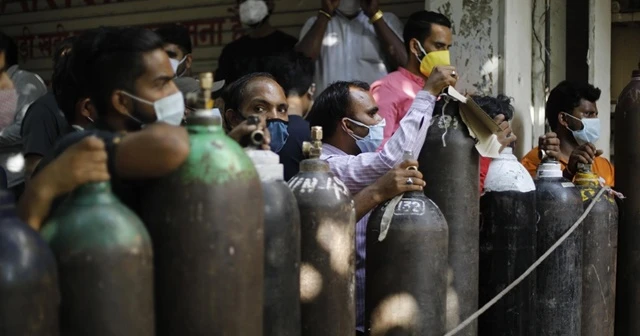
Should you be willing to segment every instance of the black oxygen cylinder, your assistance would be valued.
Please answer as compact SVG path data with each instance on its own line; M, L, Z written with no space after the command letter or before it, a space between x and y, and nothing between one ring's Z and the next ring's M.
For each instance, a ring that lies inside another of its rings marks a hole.
M598 200L585 219L582 225L584 233L583 248L582 318L582 336L614 336L615 315L617 247L618 237L618 210L615 198L606 191ZM591 165L581 165L575 177L575 184L581 194L585 209L590 205L596 195L601 189L599 177L591 171Z
M577 336L581 335L582 270L582 253L583 231L581 226L561 244L536 270L536 323L538 335L548 335ZM545 253L579 218L583 211L582 201L580 193L573 183L562 177L561 165L554 161L545 161L539 166L536 181L536 208L539 219L537 229L537 258Z
M632 73L630 81L621 93L618 99L615 112L615 155L616 159L615 176L615 189L627 197L619 203L619 237L617 283L615 331L616 336L637 336L640 329L640 256L640 194L640 175L638 171L638 162L640 162L640 131L640 101L638 97L640 90L640 70L635 69Z
M484 187L484 193L480 200L480 277L479 296L480 306L484 305L525 272L536 261L536 228L535 187L533 180L525 168L520 164L512 153L512 148L506 147L502 152L499 158L493 159L489 167ZM478 319L478 336L537 336L535 326L535 274L532 274L499 301Z
M287 183L296 197L300 213L301 235L300 291L302 336L353 335L356 323L355 314L355 210L353 200L347 187L331 172L328 162L319 159L322 146L322 128L313 126L312 131L313 144L304 143L304 149L309 159L303 160L300 165L300 171Z
M0 190L0 335L54 336L59 335L59 309L60 299L56 264L54 255L47 244L40 235L19 219L16 214L13 194L5 190Z
M265 206L264 229L265 248L264 293L264 311L263 320L264 336L300 336L300 279L299 275L300 259L300 216L297 203L294 194L284 181L284 170L278 155L270 151L249 149L247 153L252 160L262 182L262 189Z
M458 102L442 95L434 109L433 116L424 144L419 156L419 169L422 173L426 182L425 195L437 204L444 215L449 228L449 242L448 246L449 272L447 295L446 330L450 331L476 311L478 306L478 270L479 236L478 220L479 214L479 155L475 147L475 141L470 136L467 128L460 115ZM462 336L476 336L477 325L474 321L457 335Z
M378 206L371 214L367 228L365 323L366 334L371 336L394 335L443 335L445 331L445 322L447 275L448 230L445 218L437 205L418 191L405 193Z

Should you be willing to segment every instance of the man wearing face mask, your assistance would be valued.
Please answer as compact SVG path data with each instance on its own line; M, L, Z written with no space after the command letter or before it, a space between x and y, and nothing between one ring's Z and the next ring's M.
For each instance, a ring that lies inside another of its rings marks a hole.
M291 52L286 54L269 57L264 60L264 71L272 75L285 92L288 106L288 125L287 130L289 135L282 149L279 153L280 161L284 167L284 176L287 181L299 172L299 164L304 158L302 150L302 142L311 140L309 123L304 119L310 110L313 103L315 88L313 81L313 62L305 56L296 52Z
M439 65L449 65L449 49L452 44L451 22L442 14L429 11L419 11L410 16L403 30L404 47L409 55L407 63L394 72L373 83L371 87L371 92L380 109L379 113L386 121L383 145L389 139L398 128L402 119L406 114L416 95L422 88L434 66Z
M382 143L385 121L378 113L378 107L369 91L369 85L363 82L337 82L331 85L317 97L308 118L311 125L323 127L323 145L321 158L328 162L333 173L343 181L354 196L365 191L379 179L400 164L405 150L409 150L413 153L419 153L424 142L431 119L437 95L445 88L456 83L456 78L452 75L456 69L451 66L439 66L434 68L432 74L426 82L422 90L416 96L398 130L379 152L374 151ZM357 322L356 329L359 334L364 334L364 297L366 242L366 227L369 215L367 214L360 219L356 225L356 312ZM363 207L370 210L388 199L372 194L365 198L361 193L359 200L369 200L368 204L356 204L361 215ZM416 175L407 176L405 183L412 186L422 182L422 176L416 171Z
M167 53L173 70L177 78L185 76L186 77L192 77L191 68L193 60L192 55L192 47L191 40L188 29L186 27L175 24L170 24L161 27L155 30L156 34L161 37L164 42L164 49Z
M140 28L119 27L115 28L101 28L89 31L80 36L73 48L74 55L83 55L85 59L73 61L73 73L83 73L92 103L97 111L96 130L87 130L69 134L60 141L53 152L46 155L35 170L33 178L37 178L38 172L73 144L93 134L103 140L107 154L109 174L114 192L125 204L135 211L139 209L139 190L146 180L164 176L179 167L189 154L189 139L186 129L179 127L184 111L184 103L182 95L173 82L174 74L169 58L163 48L163 41L154 32Z
M261 0L241 0L239 6L239 13L240 21L249 29L247 34L237 40L232 42L225 46L218 60L218 68L215 73L215 81L225 80L227 85L249 73L246 69L262 70L258 68L258 64L262 58L276 53L292 51L297 41L296 38L276 29L270 24L269 19L274 10L275 5L274 0L263 1Z
M405 66L372 84L371 92L380 109L379 113L385 120L384 139L379 149L389 140L399 127L401 121L407 112L417 94L423 86L435 66L450 64L449 50L452 45L451 21L442 14L430 11L419 11L410 16L404 28L403 36L405 47L409 57ZM506 146L515 141L516 135L512 135L509 124L503 115L498 115L493 118L506 132L509 137L500 138L502 144ZM480 163L480 191L483 187L484 178L488 169L491 159L482 157Z
M231 137L239 141L242 146L250 145L232 134L232 130L247 122L249 116L256 115L265 119L269 137L269 148L276 153L280 152L289 137L288 129L287 100L283 90L271 75L267 73L252 73L235 81L225 89L222 95L225 111L223 116L225 128Z
M546 117L552 131L539 138L539 146L530 151L521 162L533 177L541 161L543 154L556 159L561 163L566 178L572 180L577 170L578 163L592 164L592 171L600 176L608 186L614 186L615 177L613 165L605 158L600 156L603 152L596 149L594 143L598 140L600 132L600 125L596 103L600 97L601 91L590 84L567 81L563 81L551 91L546 106Z
M406 64L407 56L401 37L402 31L402 23L393 13L383 13L379 8L379 0L321 0L321 7L316 16L307 20L300 33L300 41L296 47L297 51L301 52L316 62L315 81L318 92L322 92L328 85L336 81L352 80L356 78L370 84L386 75L390 71L399 66Z
M60 138L71 132L81 130L92 125L97 118L95 110L90 102L88 88L84 85L78 85L78 78L72 74L71 56L73 43L77 37L70 37L59 45L54 54L54 70L51 83L52 91L34 102L29 108L22 122L21 133L23 141L23 151L25 158L25 181L28 183L32 173L43 156L49 152Z

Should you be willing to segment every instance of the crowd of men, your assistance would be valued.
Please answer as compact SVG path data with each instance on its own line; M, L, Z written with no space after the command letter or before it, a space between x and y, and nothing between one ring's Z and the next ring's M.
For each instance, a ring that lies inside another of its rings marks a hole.
M262 127L267 135L264 147L279 154L287 180L294 176L303 157L302 142L310 139L310 126L322 126L324 132L322 157L354 195L357 215L357 317L356 334L363 334L365 236L368 213L381 203L404 192L427 188L420 172L405 168L418 165L417 160L402 161L405 149L419 154L427 133L436 101L444 88L455 85L458 78L455 67L448 64L448 51L454 45L450 20L442 14L426 11L416 12L403 24L394 14L381 12L376 1L334 0L321 0L318 13L304 24L299 40L272 27L268 21L275 2L253 0L240 3L239 14L249 33L224 47L215 74L214 97L228 135L240 143L251 132ZM19 67L16 43L0 33L0 161L3 188L11 189L18 196L20 217L37 230L63 196L87 182L110 180L116 195L135 212L140 205L139 193L150 179L162 177L179 167L189 154L188 133L180 124L192 110L183 97L200 89L192 70L193 52L188 30L180 25L169 25L153 31L130 27L101 27L67 39L55 51L50 90L37 75ZM560 160L567 178L573 178L579 162L590 163L607 185L613 186L614 168L594 146L600 131L596 104L601 91L589 84L564 81L551 91L545 112L552 131L540 138L539 145L523 158L523 163L533 176L544 155ZM500 141L505 147L516 141L507 122L515 116L509 97L477 96L473 97L505 131ZM480 175L481 184L491 159L482 158ZM261 123L255 126L247 121L251 115L260 115Z

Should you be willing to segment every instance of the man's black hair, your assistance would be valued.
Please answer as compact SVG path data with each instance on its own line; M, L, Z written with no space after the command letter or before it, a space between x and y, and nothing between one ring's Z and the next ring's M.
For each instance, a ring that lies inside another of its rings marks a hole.
M225 118L225 127L229 130L230 126L225 116L225 112L230 109L240 114L239 110L246 99L248 85L254 80L261 78L267 78L275 81L275 78L271 74L263 72L256 72L243 76L229 85L226 86L221 96L224 102L224 107L225 111L222 111L223 118Z
M184 26L176 24L169 24L161 27L154 31L162 38L165 44L174 44L178 46L185 55L192 53L192 45L190 36L188 28Z
M74 49L88 50L86 60L73 61L74 69L74 76L84 75L90 83L89 88L90 97L100 116L105 115L109 109L111 96L115 90L122 89L135 95L134 85L136 80L147 70L143 61L143 54L162 48L164 44L161 38L150 30L134 27L102 27L82 34L74 45Z
M432 23L433 24L444 26L450 28L452 27L451 21L445 16L443 14L431 11L426 11L425 10L412 13L404 27L403 36L406 50L410 53L410 41L413 39L417 39L421 44L430 36Z
M497 115L501 114L505 116L505 120L509 121L513 118L514 114L514 108L511 104L512 99L506 95L500 94L496 97L475 95L471 97L491 118L495 118Z
M590 102L594 103L600 98L601 90L586 82L578 82L564 81L559 84L551 91L546 104L546 117L552 130L557 130L558 125L558 115L562 112L571 114L575 108L581 104L581 100L584 99Z
M323 138L328 139L334 135L337 126L343 118L347 117L348 112L351 108L350 91L351 88L358 88L368 92L370 87L367 83L359 81L339 81L333 83L322 92L315 100L307 119L311 126L321 126L323 130Z
M54 64L51 82L54 95L59 108L63 112L68 123L71 125L76 123L75 116L75 108L76 104L81 98L85 98L89 96L87 85L85 81L80 78L84 76L81 73L77 79L73 72L72 55L74 53L73 44L77 39L77 35L66 39L60 43L54 54Z
M0 31L0 52L3 52L5 55L5 70L14 65L18 63L18 48L16 42L10 37L4 33Z
M288 52L266 57L264 58L261 70L271 74L284 90L287 97L291 94L296 95L301 97L307 93L313 82L314 70L314 64L311 59L301 53L295 52Z

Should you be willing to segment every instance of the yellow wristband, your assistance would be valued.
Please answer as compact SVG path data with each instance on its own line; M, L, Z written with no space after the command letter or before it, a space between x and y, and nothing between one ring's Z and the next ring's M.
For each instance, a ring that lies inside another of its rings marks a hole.
M373 24L378 21L383 17L383 12L380 10L379 10L370 18L369 22L372 24Z
M331 14L330 14L323 10L319 10L319 13L325 16L330 20L332 19L332 18Z

